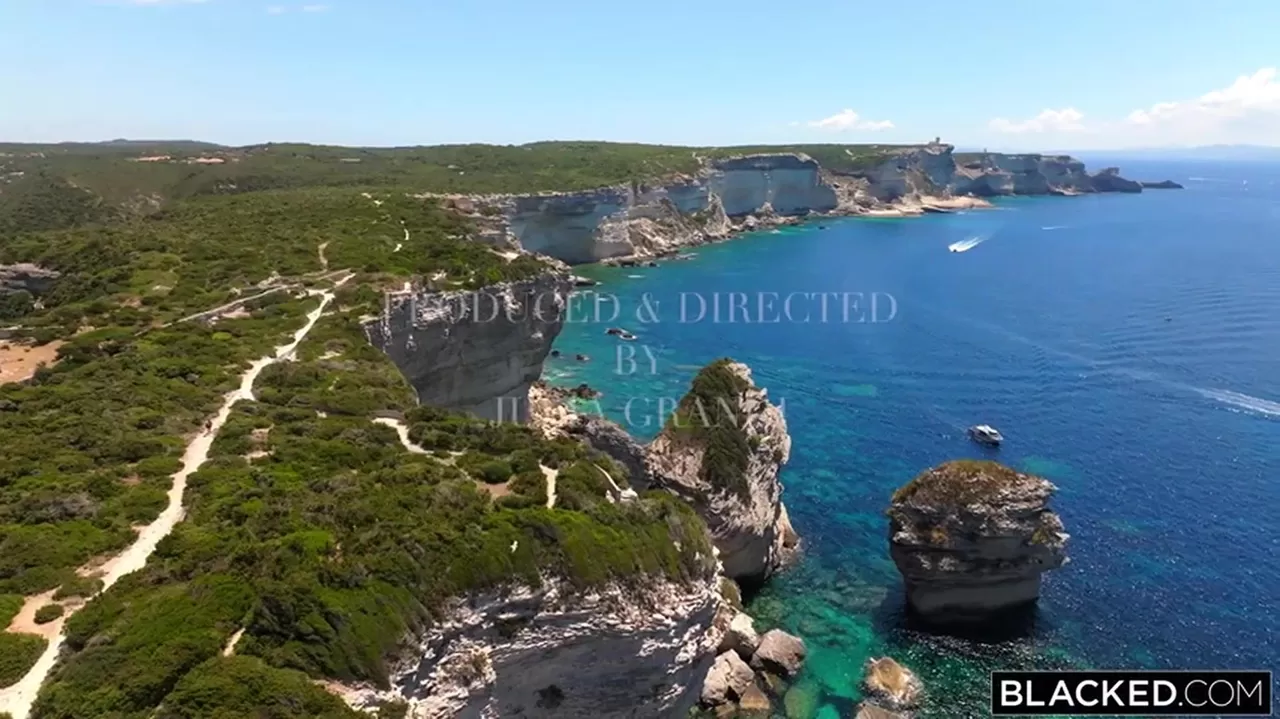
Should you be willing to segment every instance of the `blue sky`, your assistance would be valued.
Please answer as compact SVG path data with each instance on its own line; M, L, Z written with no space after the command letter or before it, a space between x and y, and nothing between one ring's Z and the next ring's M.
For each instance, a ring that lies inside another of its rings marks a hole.
M990 0L984 3L935 2L650 0L623 2L587 0L266 0L0 0L0 141L46 141L133 138L190 138L237 144L285 140L370 145L594 139L693 144L816 142L912 142L939 136L958 145L1011 149L1092 149L1235 142L1280 145L1280 0L1074 0L1060 3Z

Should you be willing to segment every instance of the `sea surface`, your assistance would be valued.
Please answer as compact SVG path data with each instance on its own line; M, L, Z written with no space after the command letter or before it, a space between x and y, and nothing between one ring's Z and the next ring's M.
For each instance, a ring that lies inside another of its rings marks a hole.
M583 295L555 347L565 355L548 363L556 384L586 383L605 392L600 409L644 439L652 436L699 367L723 355L745 361L775 402L783 402L794 448L783 475L785 501L805 545L803 560L756 596L749 606L762 628L780 626L805 638L811 659L787 701L787 717L852 717L865 659L889 654L920 673L928 690L926 717L988 717L988 672L994 668L1280 668L1280 165L1147 163L1125 165L1126 177L1179 180L1187 189L1115 195L1007 199L994 210L896 220L838 219L754 234L696 251L697 259L649 268L585 268L621 306L615 320L606 301L596 322L591 295ZM1009 627L1009 638L957 639L920 632L904 615L901 580L888 554L886 508L893 490L932 464L963 457L988 457L1048 478L1060 488L1052 502L1070 533L1068 566L1046 576L1033 625ZM967 441L964 429L974 423L992 423L1006 434L1006 446L990 452ZM730 293L745 293L750 323L739 308L729 320ZM639 339L624 343L603 332L612 325L633 331ZM815 293L829 293L827 322Z

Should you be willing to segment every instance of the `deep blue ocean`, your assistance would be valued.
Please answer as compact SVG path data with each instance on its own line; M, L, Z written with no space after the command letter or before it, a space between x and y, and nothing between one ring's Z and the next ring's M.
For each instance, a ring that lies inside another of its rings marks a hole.
M550 377L558 384L588 383L603 392L603 412L647 439L701 365L725 355L746 362L775 402L784 402L794 450L783 475L785 501L806 548L801 563L773 581L749 606L763 628L780 625L808 642L811 660L786 703L794 718L852 717L864 660L889 653L922 675L930 698L924 717L987 717L991 668L1280 668L1280 165L1125 163L1126 177L1179 180L1187 189L1115 195L1007 199L992 210L894 220L838 219L753 234L697 251L697 259L649 268L579 268L620 300L619 318L569 323L555 345L566 356L549 361ZM886 508L893 490L930 465L960 457L989 457L1050 479L1061 489L1052 501L1071 535L1068 566L1046 576L1034 624L1001 641L947 638L919 632L904 619L901 581L888 555ZM1007 443L994 452L967 441L964 428L983 421L1002 429ZM826 324L816 295L793 295L790 319L781 310L791 293L860 293L845 322L843 295L830 296ZM727 322L729 293L745 293L751 322ZM638 341L624 344L603 332L615 324L638 334ZM615 353L636 351L636 372ZM590 303L575 305L576 321L589 316ZM722 298L720 323L712 318L714 296ZM709 304L699 322L696 294Z

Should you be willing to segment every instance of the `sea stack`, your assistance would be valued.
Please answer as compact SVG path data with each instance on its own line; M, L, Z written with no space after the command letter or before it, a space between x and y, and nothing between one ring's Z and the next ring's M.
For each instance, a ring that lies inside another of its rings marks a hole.
M919 616L930 623L943 626L987 621L1008 610L1033 604L1039 596L1041 574L1066 564L1065 545L1068 538L1059 516L1047 507L1047 501L1057 487L1043 478L1021 473L992 461L957 460L927 470L896 491L889 509L891 555L904 580L908 603Z
M789 457L791 441L781 409L768 401L765 390L755 385L748 366L723 358L702 369L663 430L647 448L646 465L653 482L689 502L707 523L727 576L745 584L759 583L785 565L799 543L783 504L779 472Z

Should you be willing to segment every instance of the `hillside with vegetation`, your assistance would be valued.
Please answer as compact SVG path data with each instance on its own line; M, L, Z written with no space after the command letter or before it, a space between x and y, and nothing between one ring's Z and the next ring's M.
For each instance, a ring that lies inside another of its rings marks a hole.
M721 147L690 147L598 142L541 142L515 146L471 144L394 148L357 148L296 144L270 144L235 148L197 143L116 142L96 144L30 145L0 144L0 238L17 231L70 227L103 221L119 214L134 216L152 213L176 200L202 196L306 188L395 187L421 192L450 193L513 193L578 190L696 172L705 160L755 153L798 152L809 154L830 170L851 172L865 169L910 146L817 144Z
M147 215L69 229L18 232L0 239L0 263L31 262L62 273L52 289L17 319L16 339L57 348L53 362L25 381L0 385L0 627L7 626L31 597L53 592L36 615L37 624L84 598L93 598L66 620L67 656L46 684L36 709L42 717L242 716L247 707L272 707L272 717L349 716L345 708L306 677L387 683L387 666L407 633L431 624L447 598L501 583L537 584L552 576L581 589L660 576L679 581L705 575L710 552L702 522L684 505L663 494L618 506L608 501L609 475L625 485L625 469L571 441L549 442L525 427L494 424L416 405L413 391L388 358L367 342L360 322L381 310L382 292L416 276L446 288L475 288L548 270L536 258L504 256L473 240L467 221L401 191L313 188L193 197ZM188 481L185 516L145 566L99 594L101 564L134 540L136 528L157 519L187 443L206 423L252 361L269 354L302 326L322 289L337 296L297 350L296 360L272 365L256 379L254 401L239 401L217 435L208 460ZM47 644L39 635L0 631L0 688L21 679ZM432 453L407 453L393 429L372 421L390 414L403 416L412 437ZM548 508L547 470L560 474L555 508Z

